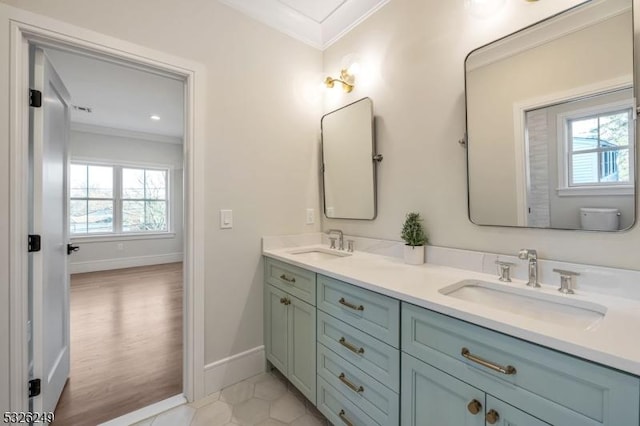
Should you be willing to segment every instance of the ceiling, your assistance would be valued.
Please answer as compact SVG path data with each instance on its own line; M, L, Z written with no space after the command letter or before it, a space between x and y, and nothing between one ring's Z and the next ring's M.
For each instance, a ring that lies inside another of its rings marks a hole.
M128 132L133 136L137 133L150 139L165 142L181 143L183 135L183 103L184 85L182 81L170 77L92 57L47 48L46 53L70 93L72 105L91 108L91 113L71 109L72 128L98 131L102 133L113 132L119 133ZM160 120L151 120L152 115L160 116Z
M218 0L247 15L308 44L323 50L332 44L390 0Z

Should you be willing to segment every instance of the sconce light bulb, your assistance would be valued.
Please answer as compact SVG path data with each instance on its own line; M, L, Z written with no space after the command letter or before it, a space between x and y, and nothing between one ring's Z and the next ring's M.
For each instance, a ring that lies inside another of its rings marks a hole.
M347 70L348 74L356 76L355 75L359 74L361 67L359 63L357 62L352 63Z

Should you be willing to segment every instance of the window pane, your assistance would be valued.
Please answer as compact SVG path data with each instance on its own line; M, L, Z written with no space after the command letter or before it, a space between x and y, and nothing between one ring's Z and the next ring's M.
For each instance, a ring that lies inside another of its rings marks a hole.
M144 169L131 169L123 168L122 173L122 197L125 199L144 199Z
M87 233L87 202L84 200L70 200L70 216L69 220L70 224L70 233Z
M88 200L87 229L88 233L98 233L113 232L113 201L98 201Z
M619 149L618 152L617 162L618 164L618 182L625 182L630 183L630 154L629 149Z
M590 149L594 149L598 147L598 120L596 116L592 118L578 119L570 121L572 141L572 148L573 152Z
M623 183L629 181L629 153L628 149L622 149L620 150L613 150L603 151L601 154L601 161L600 165L601 169L601 182L619 182Z
M572 157L572 184L577 184L598 183L598 152L591 152L593 153L575 154Z
M87 165L82 165L72 164L70 167L70 198L87 198Z
M113 171L112 167L96 166L88 166L88 198L113 198Z
M147 201L146 204L146 217L145 230L150 231L167 231L166 216L166 201Z
M600 146L603 148L618 146L629 146L629 113L626 111L600 117Z
M123 201L123 219L122 228L123 232L131 232L144 231L145 213L144 201Z
M164 200L166 197L166 171L146 170L146 179L145 183L146 193L145 198L147 199Z

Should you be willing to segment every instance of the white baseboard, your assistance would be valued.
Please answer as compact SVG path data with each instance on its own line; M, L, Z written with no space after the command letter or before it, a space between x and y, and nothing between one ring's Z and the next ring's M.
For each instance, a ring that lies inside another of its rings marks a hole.
M129 426L179 406L187 402L186 398L181 394L150 405L101 424L98 426Z
M69 274L92 272L126 268L178 262L183 261L183 253L170 253L168 254L141 256L133 257L119 258L80 262L71 262L69 266Z
M263 345L215 362L205 366L205 394L209 395L218 391L223 388L264 372L265 368L265 349Z

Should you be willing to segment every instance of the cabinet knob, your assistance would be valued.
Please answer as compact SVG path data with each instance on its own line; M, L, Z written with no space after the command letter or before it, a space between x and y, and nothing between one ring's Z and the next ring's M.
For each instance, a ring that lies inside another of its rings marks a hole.
M498 412L493 409L492 409L488 411L485 418L487 423L490 424L494 424L498 421L500 417Z
M480 412L482 408L482 405L478 400L474 399L467 405L468 410L471 414L476 415Z

